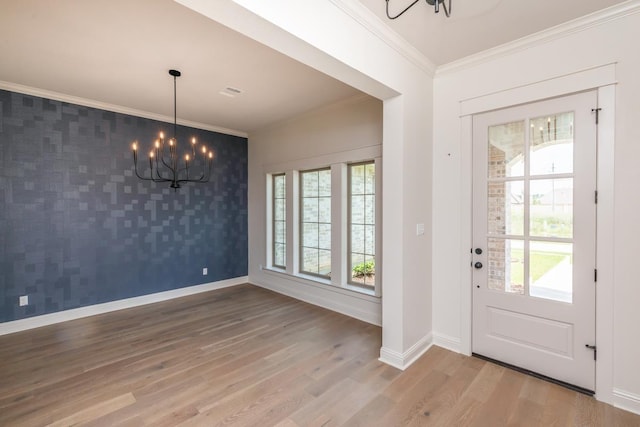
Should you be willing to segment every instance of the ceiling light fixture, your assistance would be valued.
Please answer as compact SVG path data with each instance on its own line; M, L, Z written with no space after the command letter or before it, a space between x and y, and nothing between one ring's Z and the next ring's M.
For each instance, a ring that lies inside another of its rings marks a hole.
M166 142L164 132L160 132L159 137L155 142L149 154L149 162L150 172L147 178L138 172L138 141L133 141L132 148L135 173L138 178L149 181L158 182L171 182L170 187L177 191L181 184L186 182L205 183L209 180L214 153L203 145L200 149L196 149L197 142L195 138L191 138L191 148L184 155L178 154L178 145L176 137L177 125L177 111L176 78L181 76L181 72L176 70L169 70L169 74L174 78L174 116L173 137ZM183 167L180 166L180 158L184 159ZM197 161L199 156L202 161Z
M435 13L439 13L440 7L441 2L446 16L446 18L450 17L451 9L451 0L448 1L448 7L444 0L426 0L426 4L427 3L435 8ZM386 2L386 13L388 18L393 20L399 17L416 4L421 0L415 0L407 7L395 16L391 16L389 13L389 0L385 0Z

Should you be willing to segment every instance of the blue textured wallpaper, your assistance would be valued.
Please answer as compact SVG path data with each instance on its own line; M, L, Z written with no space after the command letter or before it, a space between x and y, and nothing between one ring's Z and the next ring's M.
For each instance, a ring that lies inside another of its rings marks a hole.
M244 138L179 126L177 139L183 145L193 136L216 151L210 183L185 184L175 193L167 183L161 184L138 180L134 174L130 147L133 140L139 140L143 154L161 129L171 134L172 124L0 90L0 274L0 323L12 320L209 282L247 275L247 142ZM18 307L19 295L29 295L29 306ZM202 267L208 267L208 276L202 276Z

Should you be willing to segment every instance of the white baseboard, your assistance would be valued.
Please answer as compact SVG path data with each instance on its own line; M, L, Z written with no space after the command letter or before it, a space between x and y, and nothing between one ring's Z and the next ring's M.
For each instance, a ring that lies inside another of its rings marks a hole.
M288 275L270 272L265 272L258 277L251 277L249 283L296 299L340 313L377 326L381 326L381 302L379 298L327 285L311 283L301 278L292 277Z
M429 349L433 345L432 334L429 333L418 341L407 350L402 353L396 351L385 347L381 347L379 360L382 362L404 371Z
M636 414L640 415L640 395L639 395L622 390L614 388L613 390L614 402L614 406L618 408L623 409Z
M81 318L159 302L232 286L243 284L248 282L248 276L235 278L177 289L94 305L28 318L2 323L0 323L0 335L4 335Z
M433 344L446 349L457 353L461 353L461 342L459 338L454 337L444 334L433 332Z

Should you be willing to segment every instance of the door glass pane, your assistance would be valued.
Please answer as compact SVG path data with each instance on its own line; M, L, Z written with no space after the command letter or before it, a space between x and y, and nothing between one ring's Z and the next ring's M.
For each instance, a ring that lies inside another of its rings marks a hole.
M500 239L488 238L488 245L487 257L488 265L488 287L490 290L507 292L509 293L524 294L524 244L523 240L508 239Z
M537 237L549 237L572 238L573 234L573 178L555 179L533 180L530 183L530 235Z
M535 118L530 121L530 175L541 175L567 173L573 173L573 130L574 116L573 112L567 112L558 114Z
M572 297L573 244L569 243L548 242L530 241L529 269L530 295L536 297L571 303Z
M488 183L488 230L489 234L502 235L523 235L524 213L524 181L498 181Z
M488 130L489 134L488 159L488 178L495 178L519 176L523 176L524 170L523 162L524 160L524 145L525 147L524 121L520 121L498 125L490 126Z

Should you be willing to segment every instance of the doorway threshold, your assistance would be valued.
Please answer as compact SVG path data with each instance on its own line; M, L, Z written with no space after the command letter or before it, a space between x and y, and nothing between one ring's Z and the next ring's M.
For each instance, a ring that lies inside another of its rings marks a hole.
M593 397L595 393L594 391L581 387L559 380L547 376L542 374L513 365L491 358L476 353L472 353L472 356L489 362L539 379L552 383L583 394Z

